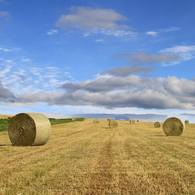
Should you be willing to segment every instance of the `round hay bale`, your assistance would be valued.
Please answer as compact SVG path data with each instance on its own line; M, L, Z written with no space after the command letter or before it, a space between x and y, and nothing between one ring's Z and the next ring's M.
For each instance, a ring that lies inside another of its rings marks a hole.
M44 145L49 140L51 133L51 126L50 122L46 116L42 114L38 113L22 113L15 115L11 120L8 127L8 133L11 143L16 146L33 146Z
M112 120L109 118L106 120L109 122Z
M135 120L130 120L130 122L129 120L130 124L135 124Z
M182 120L176 117L171 117L167 119L166 119L163 124L163 129L164 133L168 136L180 136L183 132L185 128L185 125Z
M112 128L117 128L118 126L118 125L117 121L113 120L111 120L108 124L109 127Z
M155 128L160 128L160 123L159 122L155 122L154 125Z
M139 120L136 121L139 122Z
M185 120L185 124L189 124L189 121L187 120Z
M98 119L94 119L93 122L95 124L99 124L100 122Z
M72 121L75 121L77 119L74 117L72 117Z

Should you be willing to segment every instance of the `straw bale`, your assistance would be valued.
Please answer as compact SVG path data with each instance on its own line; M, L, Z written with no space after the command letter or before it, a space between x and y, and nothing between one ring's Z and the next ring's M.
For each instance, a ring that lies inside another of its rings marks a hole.
M15 115L11 120L8 129L8 133L11 143L16 146L34 146L43 145L47 143L50 137L51 133L51 126L50 122L46 116L40 113L22 113Z
M155 128L160 128L160 123L159 122L155 122L154 125Z
M94 119L93 122L95 124L99 124L100 122L98 119Z
M129 120L130 124L135 124L135 120L130 120L130 122Z
M185 124L189 124L189 121L187 120L185 120Z
M118 126L118 125L117 121L113 120L111 120L108 124L109 127L112 128L117 128Z
M75 121L77 119L74 117L72 117L72 121Z
M112 120L109 118L106 120L109 122Z
M176 117L171 117L167 119L166 119L163 124L163 129L164 133L168 136L180 136L183 132L185 128L185 125L182 120Z

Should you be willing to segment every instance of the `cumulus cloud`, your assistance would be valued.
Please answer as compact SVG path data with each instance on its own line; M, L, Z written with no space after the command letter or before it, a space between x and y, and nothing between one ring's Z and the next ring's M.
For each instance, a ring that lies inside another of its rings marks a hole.
M113 77L105 79L101 78L78 83L71 83L65 84L61 87L66 91L63 93L50 93L40 92L29 94L28 93L17 96L17 101L24 103L41 102L45 102L51 105L84 105L99 106L111 109L116 108L134 107L148 109L195 109L194 90L195 92L195 83L193 80L179 79L175 77L162 78L150 79L145 79L138 76L130 76L125 78L118 77L118 78Z
M92 80L88 80L83 82L77 83L67 83L63 85L62 86L63 89L67 91L83 90L93 92L97 92L119 90L129 89L129 90L133 88L133 90L135 86L144 87L145 87L149 84L151 84L149 79L145 78L140 78L139 76L133 75L132 76L117 78L119 77L101 78L100 78Z
M71 7L70 10L70 14L65 15L65 14L61 15L59 19L57 20L56 25L57 26L66 29L79 29L85 32L84 36L88 36L93 33L100 33L108 35L121 36L132 36L136 35L129 30L133 29L130 26L120 23L127 20L127 18L119 13L111 9L106 9L87 7Z
M179 56L175 54L150 54L146 52L131 52L129 53L117 54L112 57L114 57L121 58L127 61L129 64L134 65L145 65L159 63L163 63L173 61L179 59Z
M71 11L75 13L67 15L62 15L58 20L56 24L58 26L66 29L69 28L73 28L77 27L83 29L83 30L87 30L95 28L108 29L125 29L130 28L126 25L120 25L115 22L119 21L123 21L128 19L127 18L118 13L113 10L109 9L96 9L89 7L73 7L72 6Z
M184 79L183 78L179 79L175 77L168 77L166 80L165 84L164 82L164 89L168 92L176 96L180 96L181 99L185 94L186 99L187 98L191 98L195 97L195 82L194 80L190 80Z
M8 102L14 100L15 98L14 94L9 90L5 88L4 87L0 81L0 101L3 102Z

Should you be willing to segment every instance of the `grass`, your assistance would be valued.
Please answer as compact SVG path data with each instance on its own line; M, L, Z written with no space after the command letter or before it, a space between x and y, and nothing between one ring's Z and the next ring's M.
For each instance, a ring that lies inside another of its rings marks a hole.
M76 120L72 120L71 118L63 119L61 119L49 118L49 120L51 124L51 125L65 123L73 122L78 121L84 121L84 118L76 118ZM6 131L8 130L8 126L11 119L11 117L7 117L9 118L0 119L0 131Z
M0 131L7 131L8 130L8 126L11 119L11 117L9 117L5 119L0 119Z
M65 123L73 122L78 121L84 121L84 118L76 118L76 120L72 120L72 118L61 119L49 118L49 120L51 124L51 125Z
M154 124L141 122L132 125L127 121L118 121L118 128L114 129L109 128L106 120L100 120L100 124L94 125L92 120L89 119L82 122L78 122L63 124L57 124L52 126L52 134L50 139L46 145L33 147L12 147L5 132L0 132L0 159L2 159L0 166L0 173L1 177L0 184L0 195L16 195L14 194L42 195L89 194L102 195L106 194L127 195L160 195L166 195L179 194L191 195L195 194L195 167L194 163L195 155L195 124L188 124L182 136L166 136L163 132L162 128L154 128Z

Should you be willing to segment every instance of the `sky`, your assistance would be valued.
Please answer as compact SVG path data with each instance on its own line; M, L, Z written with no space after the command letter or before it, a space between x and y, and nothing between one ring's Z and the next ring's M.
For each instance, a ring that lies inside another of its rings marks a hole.
M106 118L110 116L115 119L127 120L131 119L147 121L163 121L169 117L175 117L195 123L195 25L194 21L195 15L195 0L113 0L24 0L0 0L0 114L13 115L20 113L35 112L43 113L49 117L61 118L71 116L84 116L88 118Z

